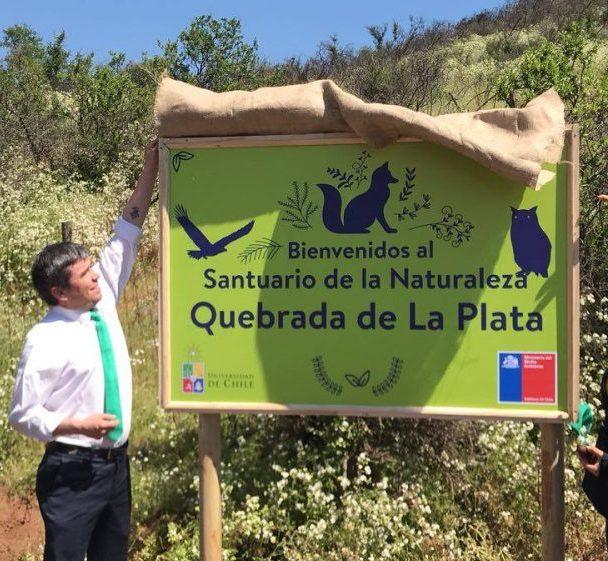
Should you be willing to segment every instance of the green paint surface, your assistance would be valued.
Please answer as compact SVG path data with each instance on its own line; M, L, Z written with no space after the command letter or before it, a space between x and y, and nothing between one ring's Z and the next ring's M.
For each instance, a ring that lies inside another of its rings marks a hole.
M447 149L424 142L394 144L379 151L360 145L295 146L172 150L169 155L169 237L170 399L204 409L206 403L231 403L372 406L432 406L510 409L566 410L566 299L567 289L565 172L557 166L544 166L557 172L555 179L537 192L514 183ZM391 184L384 214L397 233L387 233L376 220L365 234L330 233L322 221L323 196L316 184L350 183L339 188L343 210L348 201L368 189L373 171L385 163L398 182ZM556 403L498 403L498 353L504 351L557 353L558 395ZM540 226L553 245L547 279L530 273L523 289L501 287L506 281L513 287L517 270L510 235L513 208L529 209L536 206ZM459 275L461 285L465 275L497 275L499 288L404 288L391 273L404 277L404 268L413 275ZM176 219L175 208L183 205L192 221L212 244L254 220L251 232L227 245L225 253L195 260L186 253L198 248ZM307 275L315 280L315 288L211 288L209 279L250 273L293 283ZM542 315L542 330L514 330L509 314L514 306L524 315L519 324L525 326L530 311ZM328 248L331 258L289 257L288 247ZM193 376L193 363L204 380L204 392L183 392L183 379ZM438 225L444 218L461 232L468 221L473 226L467 239L445 238L446 228ZM306 221L290 222L289 197L304 209L315 209ZM458 329L458 305L475 306L479 315ZM357 322L358 315L375 305L376 328L364 329ZM351 287L327 288L325 279L337 271L338 276L350 275ZM316 329L308 323L309 315L325 306L328 325ZM274 316L273 327L257 327L258 305ZM415 329L427 323L432 312L443 315L443 329ZM397 256L358 257L369 249L396 248ZM507 314L506 330L490 329L493 311ZM386 311L395 315L392 329L380 328L377 316ZM294 310L307 314L305 329L291 324ZM331 328L332 312L343 312L345 328ZM379 278L380 288L362 287L364 270L366 279ZM363 150L370 150L363 169L357 172ZM487 311L486 329L481 325L482 303ZM271 258L268 240L280 246ZM285 326L277 327L280 310ZM338 168L339 178L329 173Z

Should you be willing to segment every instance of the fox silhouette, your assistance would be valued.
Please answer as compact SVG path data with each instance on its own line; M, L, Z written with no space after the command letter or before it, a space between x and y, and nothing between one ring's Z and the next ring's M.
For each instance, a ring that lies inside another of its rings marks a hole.
M375 169L372 175L370 187L364 192L353 198L345 207L343 220L341 216L342 201L340 193L333 185L325 184L317 184L324 197L324 202L322 215L325 228L334 233L368 233L372 224L377 221L387 233L396 233L397 229L391 228L384 215L384 209L390 195L389 184L399 182L391 173L387 161L384 164Z
M539 223L535 207L528 209L516 209L511 207L512 212L510 234L515 262L520 269L517 275L527 275L532 272L545 278L548 278L548 268L551 257L551 242Z

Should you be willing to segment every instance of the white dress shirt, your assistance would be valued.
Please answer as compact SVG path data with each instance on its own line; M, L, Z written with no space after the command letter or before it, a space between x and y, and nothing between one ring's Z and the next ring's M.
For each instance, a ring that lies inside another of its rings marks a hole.
M129 278L135 259L137 243L141 233L141 229L119 217L114 228L114 234L102 250L98 262L93 266L100 275L98 282L103 296L96 306L107 324L114 354L117 373L123 425L123 432L119 440L114 442L106 438L94 439L81 434L54 437L52 433L64 418L83 418L104 412L104 374L97 332L88 309L68 309L57 305L50 308L46 316L28 332L17 369L9 422L14 428L30 437L43 441L53 440L86 447L105 448L121 446L127 440L131 426L132 376L127 346L117 313L116 304Z

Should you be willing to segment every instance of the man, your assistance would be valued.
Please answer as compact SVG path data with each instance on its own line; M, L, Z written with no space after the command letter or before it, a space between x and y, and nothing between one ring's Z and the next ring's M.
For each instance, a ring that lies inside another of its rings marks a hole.
M127 558L131 501L129 468L126 450L131 421L132 394L130 361L125 340L116 310L116 304L130 276L144 219L147 214L158 169L157 139L146 145L144 166L135 189L114 229L114 234L101 252L99 262L93 265L83 246L69 242L52 244L44 248L36 257L32 269L32 281L41 298L50 306L47 315L28 332L18 367L9 421L19 432L48 443L36 476L36 492L45 528L44 561L82 561L86 553L88 561L119 561Z
M600 400L603 408L606 413L606 418L600 427L597 441L595 446L587 446L581 445L577 446L578 458L585 471L585 475L582 484L586 494L597 511L606 518L605 533L607 546L608 548L608 455L605 451L608 447L608 373L604 373L600 385ZM608 195L601 194L596 197L600 203L608 203Z
M597 441L595 446L577 445L577 451L579 460L585 471L582 486L587 496L594 507L600 514L606 518L605 531L606 543L608 548L608 455L604 450L608 449L608 433L605 421L600 427ZM606 405L606 394L605 390L606 378L606 374L602 382L602 388L601 392L604 409Z

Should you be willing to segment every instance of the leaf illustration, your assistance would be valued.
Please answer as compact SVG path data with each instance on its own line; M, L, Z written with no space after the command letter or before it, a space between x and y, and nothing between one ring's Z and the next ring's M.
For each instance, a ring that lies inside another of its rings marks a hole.
M326 172L333 178L339 180L337 187L339 189L345 188L349 188L352 186L352 182L353 174L348 174L344 172L338 168L334 168L328 167Z
M297 181L292 181L292 193L287 195L285 200L276 201L286 210L283 210L284 215L280 220L290 223L292 227L302 230L313 228L308 218L319 208L312 201L308 200L309 190L309 185L305 181L301 186ZM328 167L328 174L330 169Z
M269 260L273 258L282 246L273 240L268 238L264 238L247 246L247 248L239 254L239 258L242 263L248 263L253 260L262 259Z
M185 151L181 151L177 153L172 157L172 165L175 172L178 172L182 161L189 160L195 156L193 154Z
M345 374L345 377L350 384L355 387L362 387L366 386L369 381L370 377L370 370L366 370L362 375L358 377L354 375L350 374Z
M401 201L405 201L413 194L415 187L414 181L416 177L416 168L406 168L406 171L404 184L400 192L399 197Z
M378 397L389 392L397 383L400 377L403 366L403 361L397 357L393 357L391 363L387 376L378 385L372 386L372 391L375 396Z
M354 375L350 374L345 374L345 377L350 384L355 387L360 387L360 382L358 377Z
M335 382L329 377L324 364L322 356L317 356L312 359L314 375L325 390L334 395L340 395L343 388L341 384Z
M351 167L355 172L355 179L357 188L359 188L364 181L367 180L367 176L365 173L368 168L367 161L371 156L367 150L363 150L353 163ZM349 180L352 179L352 175Z
M436 237L450 243L454 247L459 247L466 241L470 241L471 237L470 234L474 226L470 221L466 221L461 213L455 212L451 206L444 206L442 209L443 218L434 222L414 226L409 229L428 227L432 230ZM430 197L426 195L423 198L425 201L421 208L430 208ZM427 201L429 206L427 207Z

